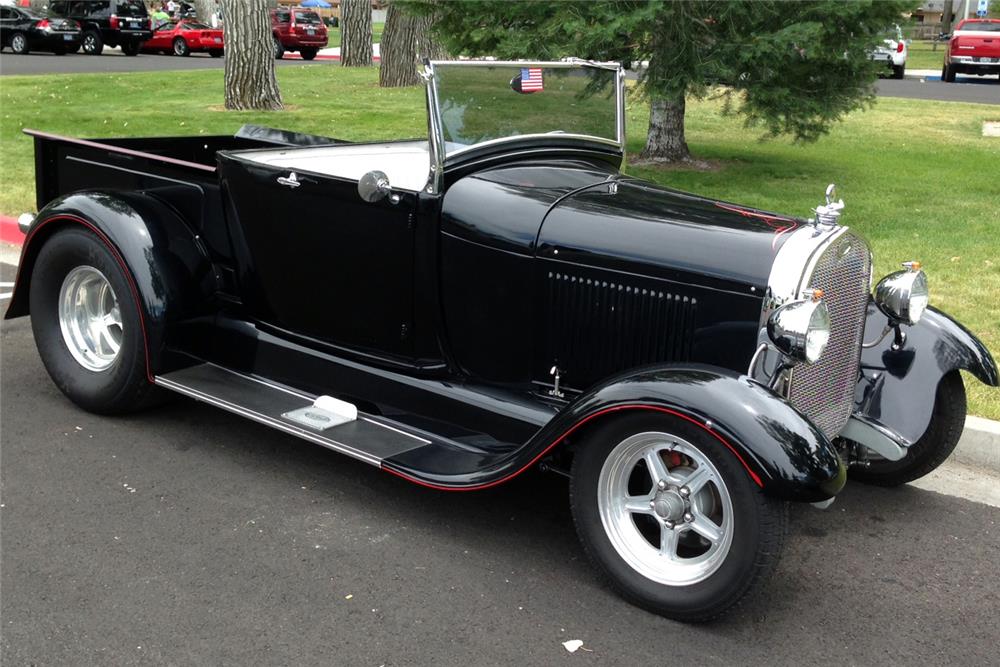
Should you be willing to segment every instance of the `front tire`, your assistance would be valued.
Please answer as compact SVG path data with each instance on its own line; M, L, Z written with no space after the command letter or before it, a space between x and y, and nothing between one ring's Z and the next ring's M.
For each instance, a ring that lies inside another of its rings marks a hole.
M645 414L610 421L598 427L576 448L572 470L571 501L574 519L585 552L612 588L629 601L654 613L685 622L703 622L723 614L768 579L778 562L787 526L787 504L764 495L731 452L708 432L679 418Z
M83 51L86 55L99 55L102 53L104 45L100 33L95 30L88 30L83 35L81 47Z
M274 49L274 55L275 59L282 59L285 52L285 50L282 44L278 38L275 36L273 37Z
M899 486L927 475L942 464L954 450L963 432L967 412L966 393L960 373L956 370L945 375L938 384L931 419L925 434L910 447L903 459L895 461L881 459L871 462L867 468L853 468L849 474L852 478L868 484L887 487Z
M123 268L102 241L89 231L71 228L57 232L42 247L33 269L29 295L32 330L41 359L54 382L69 399L88 411L104 414L129 412L145 405L155 389L146 376L145 342L139 310Z
M224 56L224 50L220 49L213 49L209 51L209 55L213 58L220 58Z
M138 42L126 42L121 45L121 49L124 55L129 56L136 56L140 53L141 44Z

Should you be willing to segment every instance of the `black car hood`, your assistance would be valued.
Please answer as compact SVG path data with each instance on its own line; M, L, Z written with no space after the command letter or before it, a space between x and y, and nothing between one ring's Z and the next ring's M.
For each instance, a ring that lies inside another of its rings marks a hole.
M597 267L629 273L656 276L664 279L745 293L749 285L763 293L776 254L790 232L804 224L802 220L672 190L636 179L617 179L568 194L549 209L539 234L536 252L539 257L559 262Z

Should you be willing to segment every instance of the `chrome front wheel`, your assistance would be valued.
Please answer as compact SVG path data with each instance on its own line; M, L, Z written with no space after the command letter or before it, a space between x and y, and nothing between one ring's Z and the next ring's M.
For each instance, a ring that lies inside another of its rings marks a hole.
M123 338L123 327L120 306L115 292L107 278L96 268L89 266L78 266L69 272L63 281L58 298L58 313L60 329L68 351L79 364L90 371L99 372L107 370L118 358Z
M733 534L733 508L731 496L720 473L704 453L682 438L664 432L647 432L630 436L615 447L606 459L599 478L597 500L603 525L613 546L624 561L643 576L662 584L677 586L693 584L704 580L716 572L729 553Z
M782 548L787 518L785 502L766 496L753 475L717 432L690 420L657 411L639 411L599 424L574 444L570 491L574 520L585 552L612 588L628 600L655 613L686 622L706 621L727 611L768 578L775 567Z

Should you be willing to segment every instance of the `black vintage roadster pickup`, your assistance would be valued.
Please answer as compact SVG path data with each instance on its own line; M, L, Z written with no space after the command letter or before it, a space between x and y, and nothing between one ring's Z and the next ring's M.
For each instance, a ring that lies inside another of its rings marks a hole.
M721 614L764 580L777 561L786 525L786 501L828 503L851 476L875 484L898 485L930 472L950 454L962 431L966 407L961 368L990 386L998 383L997 366L977 337L928 303L927 279L916 261L872 284L870 247L838 220L843 206L830 189L810 220L776 214L663 188L621 173L625 137L623 71L616 63L535 62L431 62L426 65L428 138L362 144L250 126L233 136L81 140L35 132L38 214L23 219L27 237L8 317L30 315L40 356L58 387L83 409L110 414L141 408L168 389L361 460L408 481L438 490L465 491L495 487L534 467L569 476L572 509L584 549L612 586L634 603L673 618L697 622Z

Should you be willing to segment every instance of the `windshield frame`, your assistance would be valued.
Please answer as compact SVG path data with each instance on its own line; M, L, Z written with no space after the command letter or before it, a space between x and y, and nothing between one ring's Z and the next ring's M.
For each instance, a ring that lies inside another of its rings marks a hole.
M612 148L624 159L625 149L625 70L619 62L596 62L573 58L560 61L506 60L471 60L443 61L425 60L425 68L422 74L427 87L427 102L429 141L431 157L431 177L426 189L427 193L439 193L445 163L465 154L501 144L534 139L543 139L598 144ZM512 67L525 68L530 67L570 69L599 69L615 71L615 139L591 135L564 133L523 134L491 139L466 146L449 152L445 150L445 140L438 86L439 80L435 73L436 66L487 67Z

